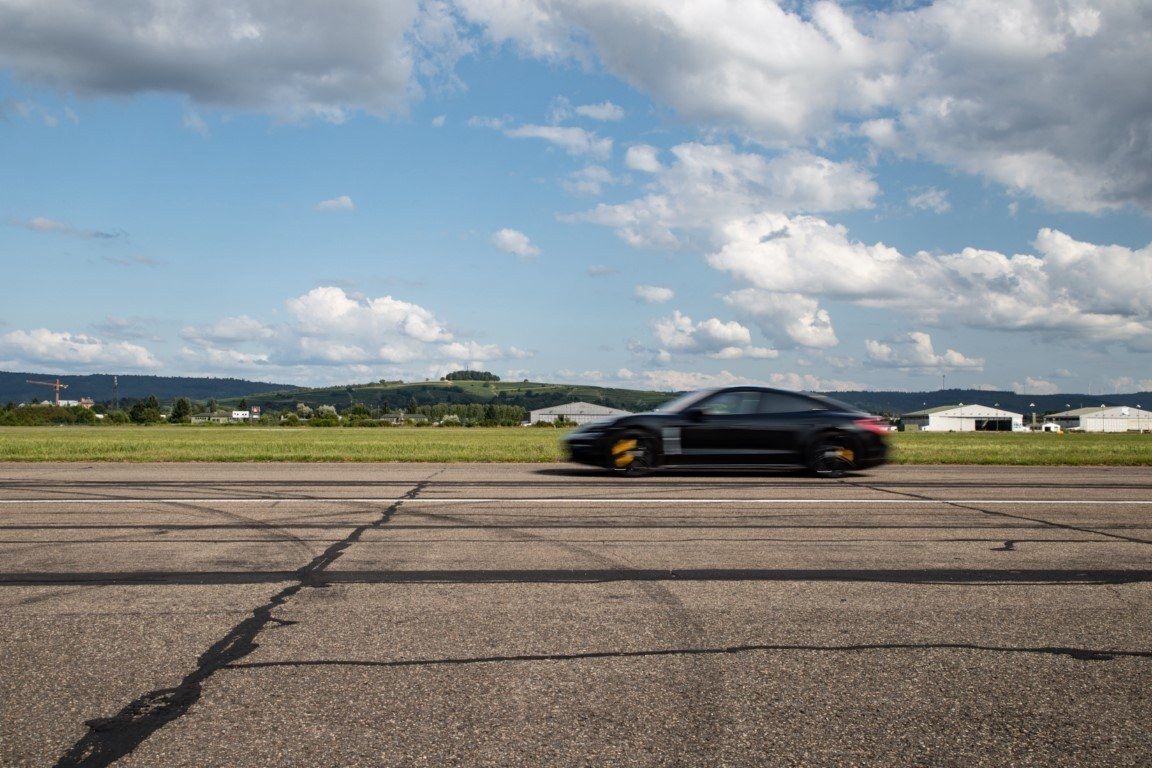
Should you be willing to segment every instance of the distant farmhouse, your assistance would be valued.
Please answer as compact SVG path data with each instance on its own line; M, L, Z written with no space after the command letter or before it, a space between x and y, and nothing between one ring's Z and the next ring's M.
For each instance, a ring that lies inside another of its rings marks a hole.
M905 429L917 429L925 431L942 432L997 431L1023 431L1023 414L1011 412L994 407L974 404L969 405L959 404L925 409L905 414L902 419Z
M1152 412L1138 407L1120 406L1102 406L1097 407L1079 408L1049 415L1045 420L1057 423L1066 430L1073 429L1089 432L1105 432L1152 431Z
M383 423L388 423L394 425L401 425L409 422L414 423L424 423L429 421L429 416L415 413L408 413L401 411L397 412L390 412L382 414L379 420Z
M210 413L207 412L198 414L194 414L189 417L192 424L205 424L209 423L226 424L235 422L231 411L217 411Z
M544 408L530 411L529 422L533 424L540 422L548 422L553 423L561 419L571 423L582 424L617 416L628 415L629 411L578 401L548 408Z

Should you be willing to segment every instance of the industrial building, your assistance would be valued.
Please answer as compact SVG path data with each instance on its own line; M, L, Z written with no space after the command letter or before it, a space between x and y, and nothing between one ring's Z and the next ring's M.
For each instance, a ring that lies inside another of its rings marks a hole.
M544 408L530 411L529 422L533 424L540 422L555 422L563 417L564 421L581 424L617 416L628 415L629 411L578 401L548 408Z
M1024 430L1023 421L1023 414L1012 412L995 407L976 404L958 404L925 409L905 414L902 419L904 429L916 429L925 431L944 432L998 431L1008 432Z
M1144 410L1139 407L1102 405L1100 406L1074 409L1049 415L1045 420L1057 423L1066 430L1073 429L1088 432L1105 432L1152 431L1152 411Z

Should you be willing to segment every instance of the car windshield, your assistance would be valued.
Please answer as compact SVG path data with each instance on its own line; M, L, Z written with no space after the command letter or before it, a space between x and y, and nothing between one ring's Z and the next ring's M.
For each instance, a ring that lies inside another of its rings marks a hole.
M706 389L693 392L685 393L653 409L657 412L670 413L682 411L693 403L711 394L717 390L714 389Z

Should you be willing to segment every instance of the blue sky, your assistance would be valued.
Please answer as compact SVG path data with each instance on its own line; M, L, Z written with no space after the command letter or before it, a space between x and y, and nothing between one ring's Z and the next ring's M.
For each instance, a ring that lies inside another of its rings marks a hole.
M428 378L465 366L507 377L672 389L749 381L806 389L934 389L941 385L1108 393L1152 388L1152 53L1146 44L1152 9L1140 2L977 0L909 4L634 0L332 2L321 7L250 2L0 2L0 251L6 282L0 309L0 367L9 370L225 375L304 384Z

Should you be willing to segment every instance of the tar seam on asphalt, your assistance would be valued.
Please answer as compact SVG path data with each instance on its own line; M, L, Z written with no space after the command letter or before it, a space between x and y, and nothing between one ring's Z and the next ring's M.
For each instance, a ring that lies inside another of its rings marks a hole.
M899 496L928 501L964 510L977 512L991 516L1035 523L1062 529L1091 534L1135 543L1152 545L1152 540L1112 533L1088 528L1005 512L986 509L971 505L982 503L976 500L962 503L956 501L937 499L921 494L895 490L889 488L871 485L867 483L841 480L842 484ZM1006 551L1013 551L1009 546Z
M946 568L912 569L844 569L683 568L665 569L642 569L626 567L607 569L516 569L400 570L344 570L325 574L321 584L541 584L629 582L792 582L797 581L979 586L1014 584L1128 584L1152 582L1152 569L1007 569L999 568L968 569ZM229 585L272 583L300 580L300 569L293 571L179 571L24 573L0 574L0 587L39 585Z
M196 666L176 687L149 691L128 704L112 717L86 721L89 731L59 758L56 768L105 768L133 751L159 729L183 716L200 697L204 683L220 670L258 649L257 637L270 624L284 626L292 623L271 616L273 611L282 606L303 589L324 585L323 572L368 531L386 525L405 501L415 498L429 484L430 478L417 483L409 492L386 508L376 520L357 526L344 538L334 543L290 576L295 582L274 595L233 628L199 657Z

